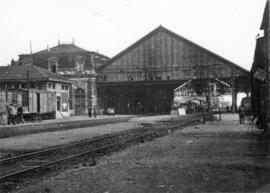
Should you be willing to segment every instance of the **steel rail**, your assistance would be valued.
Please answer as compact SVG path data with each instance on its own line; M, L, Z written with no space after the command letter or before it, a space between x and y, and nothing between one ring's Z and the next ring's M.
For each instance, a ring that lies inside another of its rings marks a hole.
M0 160L0 164L5 164L5 163L18 161L25 158L29 157L33 156L32 157L36 156L40 154L44 154L59 150L75 146L78 146L83 145L89 143L93 143L101 140L108 139L112 137L118 137L121 135L125 134L129 134L134 133L138 131L146 131L152 128L135 128L137 129L132 129L127 131L123 131L117 132L111 134L107 134L89 139L90 140L85 140L65 145L61 145L56 147L45 149L38 151L33 152L24 154L17 156L9 158L2 159ZM169 125L166 125L167 129L169 127L173 127L178 126L179 122L183 123L183 120L178 120L174 121L171 121L174 123L170 123L169 121ZM163 127L165 126L161 126L161 128ZM160 128L155 128L158 129Z
M96 153L97 152L102 151L106 149L111 149L116 146L127 145L131 143L136 141L141 138L145 138L148 136L153 136L154 134L158 134L158 132L162 131L166 131L167 134L168 130L177 127L181 127L186 126L199 121L198 119L194 119L196 120L191 120L180 124L176 124L169 126L164 126L148 131L149 133L139 135L139 136L129 138L122 141L111 144L109 144L99 147L93 149L88 151L86 151L66 157L55 161L53 161L26 169L14 172L1 176L0 177L0 182L3 182L8 179L17 176L31 172L40 169L45 168L49 166L55 165L59 163L77 158L87 155ZM124 134L137 133L134 131L142 131L139 129L133 129L135 130L124 131L126 132L122 132L119 135L120 131L112 135L114 136L120 136ZM97 138L100 139L108 138L113 137L110 135L109 136ZM38 154L41 152L45 152L43 151L39 151ZM55 147L51 149L55 150ZM21 156L19 156L19 159L21 159ZM69 144L68 146L73 146ZM27 156L29 156L28 153Z
M30 153L24 154L17 156L0 160L0 164L4 164L8 162L18 161L21 159L33 156L36 156L40 154L50 153L51 152L67 148L69 147L82 145L88 143L96 142L100 140L107 139L113 137L117 137L124 134L129 134L137 131L140 129L130 129L132 130L118 132L110 134L107 134L100 136L89 139L91 140L86 140L78 142L72 143L65 145L61 145L56 147L45 149L39 151L35 151ZM142 130L143 129L139 130L142 131Z
M115 143L102 146L103 147L96 148L92 150L84 152L70 156L54 161L37 166L35 166L31 168L23 170L20 170L20 171L5 175L0 177L0 182L8 178L9 178L23 174L27 172L29 172L49 166L59 163L76 158L86 155L96 153L96 152L101 151L107 148L111 148L111 147L123 145L130 141L131 142L138 139L142 137L145 137L149 135L151 135L154 133L149 133L151 134L146 134L128 139L120 142Z

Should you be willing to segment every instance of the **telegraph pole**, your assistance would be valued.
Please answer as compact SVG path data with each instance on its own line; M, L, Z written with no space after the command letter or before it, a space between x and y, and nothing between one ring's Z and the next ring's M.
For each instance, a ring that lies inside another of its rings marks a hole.
M29 91L30 87L29 80L29 70L27 70L27 101L28 111L30 111L29 106Z

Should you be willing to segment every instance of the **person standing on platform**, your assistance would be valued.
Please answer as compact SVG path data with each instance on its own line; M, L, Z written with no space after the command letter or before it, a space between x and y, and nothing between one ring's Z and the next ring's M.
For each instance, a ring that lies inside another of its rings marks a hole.
M23 109L21 105L19 105L17 112L18 117L19 121L19 123L24 123L23 114Z
M9 111L8 115L9 113L8 120L8 124L13 123L11 124L15 125L15 122L16 110L15 108L12 103L9 107L8 105L8 113Z
M9 105L6 105L7 113L7 124L10 125L11 119L11 109Z
M96 109L94 107L93 110L94 118L96 118L97 114Z
M88 115L90 119L92 116L92 109L89 105L88 110Z
M244 113L245 115L244 107L241 105L238 110L239 117L239 121L241 125L243 123L244 125Z

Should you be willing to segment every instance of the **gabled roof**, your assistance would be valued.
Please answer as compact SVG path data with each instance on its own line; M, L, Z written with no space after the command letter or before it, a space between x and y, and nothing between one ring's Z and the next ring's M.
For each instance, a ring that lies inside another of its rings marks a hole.
M267 22L266 24L267 20L269 22L270 17L269 19L269 0L267 0L264 11L262 21L260 28L262 31L267 25L266 26Z
M27 72L29 72L29 81L50 81L66 83L71 83L70 81L64 78L60 75L55 73L52 73L47 70L43 69L33 65L21 65L17 66L0 66L0 82L20 81L26 81L27 79Z
M73 44L59 44L59 45L52 47L51 48L42 50L35 53L32 54L55 54L72 53L89 52L89 51L79 47Z
M229 66L237 68L240 71L246 74L250 73L249 72L243 68L228 60L203 47L181 36L171 31L160 25L160 26L155 29L143 37L127 48L118 54L113 57L109 60L103 65L98 69L98 72L110 65L113 62L118 59L122 56L130 51L137 46L143 42L148 39L155 34L159 32L163 32L181 41L183 41L194 46L198 47L198 48L203 50L211 55L212 55L217 58L218 58L226 64L231 65Z
M103 58L109 59L109 57L104 55L97 52L91 51L86 50L77 46L73 44L59 44L59 45L52 47L48 49L46 49L30 54L21 54L18 56L24 56L41 55L49 55L66 54L83 53L91 54L91 53L100 57L105 57Z

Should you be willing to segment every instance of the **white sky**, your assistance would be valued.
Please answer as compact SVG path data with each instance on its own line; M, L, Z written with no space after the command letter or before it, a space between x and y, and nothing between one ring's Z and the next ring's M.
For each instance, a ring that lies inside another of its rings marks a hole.
M17 59L17 55L30 52L30 39L32 43L33 52L45 49L48 44L52 47L56 45L58 39L71 42L73 37L75 38L75 44L90 51L97 51L110 57L112 57L160 25L160 24L178 34L232 61L248 70L250 69L253 59L255 44L255 37L259 30L266 0L1 0L0 13L0 65L6 65L10 62L12 58Z

